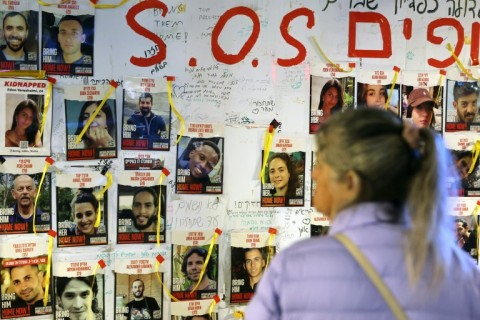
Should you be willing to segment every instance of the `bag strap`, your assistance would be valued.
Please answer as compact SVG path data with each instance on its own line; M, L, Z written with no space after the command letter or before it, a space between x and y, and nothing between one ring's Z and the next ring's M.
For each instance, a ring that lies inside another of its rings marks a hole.
M333 236L347 249L347 250L358 263L362 268L368 277L375 286L387 304L397 320L407 320L408 318L405 312L396 299L390 290L385 283L378 274L370 262L367 258L353 241L344 234L337 234Z

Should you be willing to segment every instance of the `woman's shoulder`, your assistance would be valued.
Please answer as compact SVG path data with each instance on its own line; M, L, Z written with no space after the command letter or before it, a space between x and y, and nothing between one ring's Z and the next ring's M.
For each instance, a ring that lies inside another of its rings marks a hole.
M19 145L15 134L13 130L7 130L5 133L5 147L18 147Z

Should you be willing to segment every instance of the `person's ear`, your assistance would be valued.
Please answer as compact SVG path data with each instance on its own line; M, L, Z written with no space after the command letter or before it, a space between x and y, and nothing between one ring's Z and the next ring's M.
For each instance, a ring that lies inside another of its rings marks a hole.
M86 39L86 35L84 34L82 34L81 39L81 43L85 43Z
M454 109L458 109L457 108L458 105L456 101L453 101L453 105Z
M359 176L355 171L351 170L350 170L346 172L345 181L345 187L348 195L351 201L353 201L357 198L360 193L361 189L361 180Z

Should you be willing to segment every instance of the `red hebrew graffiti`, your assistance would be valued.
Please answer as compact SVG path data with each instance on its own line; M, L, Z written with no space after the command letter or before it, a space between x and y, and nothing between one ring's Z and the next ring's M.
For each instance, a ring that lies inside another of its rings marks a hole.
M145 58L136 57L132 56L130 59L131 63L137 66L144 67L151 66L161 62L166 59L166 45L161 38L151 31L141 26L135 19L136 15L147 9L152 9L156 8L161 10L163 18L168 11L167 7L163 2L156 0L146 0L140 2L132 7L127 13L126 17L127 23L135 32L151 40L157 45L159 49L157 53L151 57Z
M475 21L472 25L472 33L471 46L471 50L470 55L472 63L472 66L476 66L479 65L479 56L480 36L480 23Z
M454 51L457 56L459 56L463 47L464 39L464 30L460 22L455 19L451 18L443 18L432 21L428 26L427 31L427 40L432 43L438 45L442 44L444 38L440 36L435 36L434 33L435 29L446 26L449 26L455 28L457 32L457 43ZM455 59L445 50L448 56L449 57L443 60L438 60L430 57L427 61L429 65L438 68L446 68L455 62Z
M389 58L392 54L391 30L389 22L385 16L376 12L349 12L349 32L348 55L349 57L370 58ZM356 49L357 23L375 23L379 24L384 47L380 50L362 50Z
M404 19L403 32L405 39L410 40L412 35L412 21L410 18L406 18Z
M286 42L294 47L298 50L297 56L293 58L287 59L278 58L277 61L280 66L286 67L300 64L305 60L307 51L304 45L299 41L290 35L288 31L289 26L291 21L300 16L305 16L308 18L307 22L307 26L310 30L314 26L315 22L314 16L314 12L307 8L300 8L295 10L294 10L285 15L281 22L280 29L282 37L284 38Z
M254 11L247 7L234 7L234 8L227 10L219 19L212 31L212 37L211 42L213 57L219 62L232 65L242 61L254 46L259 35L260 31L260 22L258 17ZM220 46L218 42L220 34L228 21L236 15L244 15L250 18L253 24L252 32L250 36L237 54L227 54Z

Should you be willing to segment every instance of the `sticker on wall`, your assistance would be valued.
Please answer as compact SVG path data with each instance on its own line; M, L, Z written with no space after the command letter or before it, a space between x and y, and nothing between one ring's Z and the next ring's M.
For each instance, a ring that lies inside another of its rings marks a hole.
M162 171L125 171L118 174L118 186L117 243L121 244L136 243L152 243L157 242L157 236L159 236L159 242L165 242L166 196L166 185L160 185Z
M0 233L4 234L42 232L48 232L51 228L52 207L51 200L52 187L51 186L51 173L46 172L44 178L42 172L45 165L45 159L37 158L7 158L0 167L0 180L4 190L0 194ZM33 221L35 221L35 231L33 228Z
M90 319L100 320L105 319L105 299L104 295L105 289L105 277L101 268L97 268L98 261L88 260L82 261L56 261L53 265L53 280L55 292L55 320ZM77 307L80 300L82 304L81 308Z
M322 236L327 235L328 232L330 227L330 222L328 218L321 213L313 210L312 209L311 214L310 234L313 238L313 236Z
M305 153L305 144L303 140L276 135L270 148L264 171L261 192L261 207L277 207L304 206L304 201ZM263 150L262 152L262 163L263 161Z
M163 79L126 77L123 85L124 89L122 139L121 145L123 150L158 150L162 151L170 149L170 130L171 110L167 90L166 81Z
M47 292L46 288L50 287L50 274L47 257L48 249L48 239L46 235L36 236L33 235L25 236L19 237L12 237L7 239L3 239L0 248L0 254L1 262L0 269L2 276L1 291L2 289L1 301L2 305L1 312L1 319L7 319L20 318L25 319L31 316L48 315L52 314L52 293L51 289Z
M4 133L0 138L0 154L5 155L32 156L45 156L50 155L50 142L51 130L52 108L47 108L45 104L49 103L46 99L48 81L40 80L12 79L0 79L0 95L2 110L0 124L0 132Z
M108 192L104 192L105 176L98 172L77 172L75 173L67 173L57 174L57 186L56 190L57 208L57 243L58 247L80 246L91 245L99 245L106 244L108 240L107 230L108 220L108 207L107 196Z
M476 132L480 130L480 125L479 100L480 90L479 82L475 81L456 81L448 79L447 82L447 89L445 109L446 116L445 127L445 132L466 131L471 131Z
M65 75L73 75L92 76L94 73L93 65L94 67L94 7L87 3L76 1L68 0L56 5L42 6L42 28L43 32L42 43L42 67L48 74Z
M276 251L274 245L269 245L270 234L267 232L260 233L248 232L231 232L231 303L246 303L252 298L257 286L263 275L266 269L268 264L274 256Z
M165 156L159 154L154 152L123 151L123 162L124 170L163 170L165 167Z
M180 300L210 299L217 293L218 287L218 245L214 244L209 255L210 242L214 235L214 231L179 231L173 230L172 235L172 295L176 298Z
M177 147L176 193L183 194L219 194L223 193L223 169L224 129L223 125L217 124L193 123L188 123L185 135L181 137Z
M115 94L111 95L105 102L94 118L90 118L102 103L111 86L97 85L99 86L67 86L64 90L65 105L66 125L67 160L87 160L113 158L117 158L116 129L116 111Z
M38 30L38 5L36 1L32 0L26 0L22 1L3 1L0 5L0 21L3 21L2 31L3 30L3 44L0 48L0 70L38 70L38 65L39 61L37 53L38 44L37 41L39 33Z

